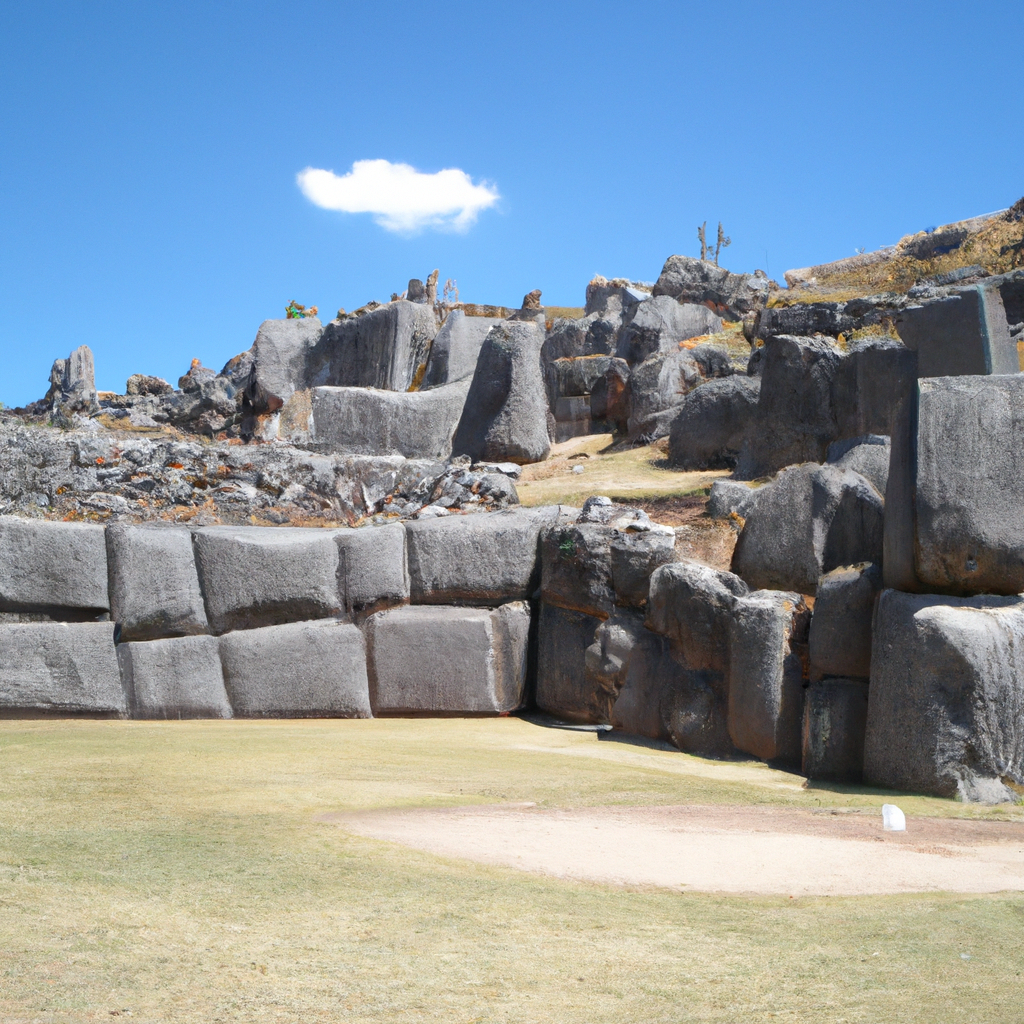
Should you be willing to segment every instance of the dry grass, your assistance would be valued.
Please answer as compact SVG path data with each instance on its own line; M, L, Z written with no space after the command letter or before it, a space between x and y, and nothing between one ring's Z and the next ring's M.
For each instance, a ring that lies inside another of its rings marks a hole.
M516 485L522 505L537 506L561 503L578 507L591 495L606 495L613 498L634 499L689 495L704 491L716 479L728 475L727 471L682 472L665 466L667 438L643 447L614 447L611 433L576 438L552 446L550 459L523 468L522 478ZM583 473L573 473L575 466L583 466Z
M115 1015L160 1022L276 1021L729 1022L805 1021L990 1022L1018 1020L1024 901L1020 896L969 898L945 895L868 898L743 898L612 888L550 879L443 859L346 834L319 816L355 808L532 800L547 806L737 802L864 806L876 813L883 794L847 789L803 789L799 778L755 764L724 764L503 720L137 723L84 721L0 722L0 1018L7 1023L105 1021ZM900 801L910 814L1007 815L943 801L909 797Z

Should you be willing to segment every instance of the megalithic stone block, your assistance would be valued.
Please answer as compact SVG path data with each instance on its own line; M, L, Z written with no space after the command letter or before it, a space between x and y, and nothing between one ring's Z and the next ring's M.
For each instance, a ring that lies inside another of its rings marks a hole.
M918 353L918 377L936 377L1017 373L1020 368L1016 345L1011 337L1000 289L991 283L982 282L924 304L905 308L897 320L897 330L906 345Z
M864 742L868 702L868 685L864 680L834 678L810 685L806 693L801 772L810 779L851 783L860 783L863 774Z
M796 766L801 761L804 688L806 681L806 647L810 614L801 596L795 593L758 591L736 601L730 632L728 723L729 734L736 748L765 760Z
M599 676L586 670L586 651L594 642L603 619L575 610L564 609L542 600L538 628L538 657L536 703L541 710L564 720L595 723L609 723L612 706L617 696L617 690L608 687Z
M147 719L211 718L231 718L232 712L225 688L217 638L210 636L186 636L177 638L119 644L117 652L132 717Z
M3 515L0 519L0 610L15 611L44 610L56 618L92 617L109 609L106 548L103 528L98 525L30 520Z
M113 640L114 625L108 622L71 623L57 622L0 624L0 712L44 712L62 714L88 714L122 718L128 711Z
M343 611L338 581L339 551L333 531L296 528L218 527L199 528L195 533L195 552L210 625L216 633L340 615Z
M397 714L498 714L521 708L525 698L527 648L530 623L529 606L523 602L513 602L494 609L429 606L413 606L382 611L368 618L363 626L367 639L372 705L376 715Z
M886 589L880 596L875 622L865 748L864 777L867 783L913 792L995 803L1016 798L1007 783L1024 784L1024 600L1019 596L958 598L906 594Z
M322 620L273 626L228 633L220 638L220 650L226 688L235 717L322 717L371 718L364 639L358 627L331 620Z
M191 533L187 528L136 526L114 523L106 530L109 576L111 614L119 628L121 641L134 641L208 633L208 624L194 558Z
M983 594L1017 594L1024 591L1024 374L997 376L940 377L920 380L901 410L896 422L885 505L883 574L885 586L905 591L960 595Z
M819 582L809 634L809 647L812 678L828 676L868 679L870 671L872 636L872 622L875 600L881 588L881 568L872 562L857 565L841 567L823 576Z
M375 611L391 605L408 603L410 596L410 584L406 553L405 530L401 523L336 531L334 536L340 552L339 567L340 589L345 610L349 613L356 611Z

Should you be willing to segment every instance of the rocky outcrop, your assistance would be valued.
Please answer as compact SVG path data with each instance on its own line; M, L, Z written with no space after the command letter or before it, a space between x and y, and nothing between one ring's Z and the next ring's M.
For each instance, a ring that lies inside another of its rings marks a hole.
M768 301L770 281L762 270L751 274L734 274L708 261L674 254L668 258L653 289L653 296L670 296L680 302L704 305L726 319L737 322L748 314L759 311Z

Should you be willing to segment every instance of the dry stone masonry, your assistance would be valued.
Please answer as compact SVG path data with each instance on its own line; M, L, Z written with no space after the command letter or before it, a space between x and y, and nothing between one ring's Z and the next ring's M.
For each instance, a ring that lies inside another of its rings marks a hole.
M734 274L707 261L672 255L654 285L623 279L590 281L581 317L548 316L535 289L518 309L438 302L436 272L387 303L373 302L324 324L311 316L263 322L252 346L217 373L196 360L177 385L135 373L120 396L96 391L92 353L82 346L54 364L46 397L26 409L0 412L0 713L176 718L498 715L530 709L570 722L606 725L704 757L756 757L816 779L986 801L1016 800L1024 781L1024 270L995 276L973 266L896 291L838 302L786 299L764 273ZM516 484L523 465L546 460L554 443L606 431L623 445L660 442L676 468L732 470L710 488L705 511L736 539L730 562L709 565L688 556L686 533L653 521L643 510L593 495L581 507L520 508ZM827 267L792 273L799 286Z

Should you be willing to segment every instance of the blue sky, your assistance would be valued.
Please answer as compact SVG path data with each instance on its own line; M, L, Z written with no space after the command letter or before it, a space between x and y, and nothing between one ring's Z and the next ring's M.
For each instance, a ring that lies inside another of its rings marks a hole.
M387 296L436 267L457 280L463 300L511 304L539 286L548 305L579 305L593 273L653 280L670 253L697 254L696 224L722 222L734 242L721 261L732 269L782 271L890 243L909 231L1007 206L1023 194L1019 43L1024 36L1024 3L735 3L415 3L29 3L1 0L0 22L0 401L13 406L43 396L51 360L86 342L95 352L99 388L121 390L132 371L178 379L194 356L215 368L250 345L261 322L295 299L327 314ZM426 174L459 168L471 183L501 195L465 229L388 230L369 213L346 214L316 206L295 179L306 167L345 174L365 159L407 164Z

